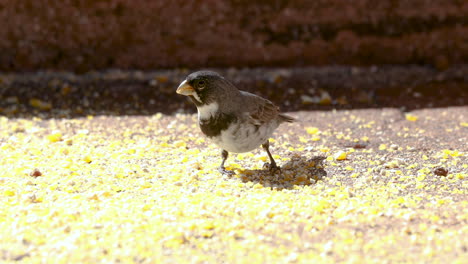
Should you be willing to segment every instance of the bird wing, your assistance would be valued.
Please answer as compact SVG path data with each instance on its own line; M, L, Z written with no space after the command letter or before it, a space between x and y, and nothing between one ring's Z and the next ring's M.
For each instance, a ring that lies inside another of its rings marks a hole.
M247 92L241 91L241 94L244 96L245 100L244 108L247 113L250 120L256 125L261 125L277 118L279 114L279 108L270 101L253 94Z

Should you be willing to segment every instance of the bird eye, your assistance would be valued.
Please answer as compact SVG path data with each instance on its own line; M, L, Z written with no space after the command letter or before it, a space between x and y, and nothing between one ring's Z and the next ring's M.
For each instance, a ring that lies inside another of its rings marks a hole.
M202 80L197 83L197 87L200 89L203 89L205 86L205 81Z

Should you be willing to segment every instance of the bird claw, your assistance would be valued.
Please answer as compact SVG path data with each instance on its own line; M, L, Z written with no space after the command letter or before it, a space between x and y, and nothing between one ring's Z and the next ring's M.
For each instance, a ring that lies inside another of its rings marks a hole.
M273 164L273 166L269 163L264 163L263 168L264 169L268 169L269 171L273 173L280 172L281 170L281 168L275 164Z
M236 173L233 171L227 170L223 167L218 168L218 171L222 174L226 176L229 176L230 177L234 175Z

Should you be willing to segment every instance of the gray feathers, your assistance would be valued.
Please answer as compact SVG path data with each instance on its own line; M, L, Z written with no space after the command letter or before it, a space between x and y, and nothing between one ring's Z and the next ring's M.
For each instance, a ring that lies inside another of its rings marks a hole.
M280 113L279 108L270 101L258 96L244 91L240 91L229 81L217 73L212 71L199 71L191 74L186 78L187 82L193 86L201 102L193 101L197 106L208 105L214 102L218 103L220 113L227 115L235 115L242 119L244 117L250 119L249 121L256 125L264 124L268 122L277 121L278 123L287 122L293 122L294 118L288 116ZM201 81L204 87L199 87Z

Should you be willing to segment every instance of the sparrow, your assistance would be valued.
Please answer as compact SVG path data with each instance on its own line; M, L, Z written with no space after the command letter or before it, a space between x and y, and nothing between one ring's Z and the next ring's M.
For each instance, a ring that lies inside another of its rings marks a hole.
M239 90L228 80L216 72L210 71L199 71L189 74L184 81L182 81L175 92L182 95L188 96L198 109L198 124L203 134L212 142L221 148L222 161L219 167L219 171L224 174L232 175L233 172L226 170L224 166L226 159L228 158L229 152L238 153L250 152L261 145L268 155L270 162L270 170L274 170L279 169L269 150L269 139L277 127L284 122L292 122L296 120L293 117L280 113L279 108L270 101L259 96L243 91Z

